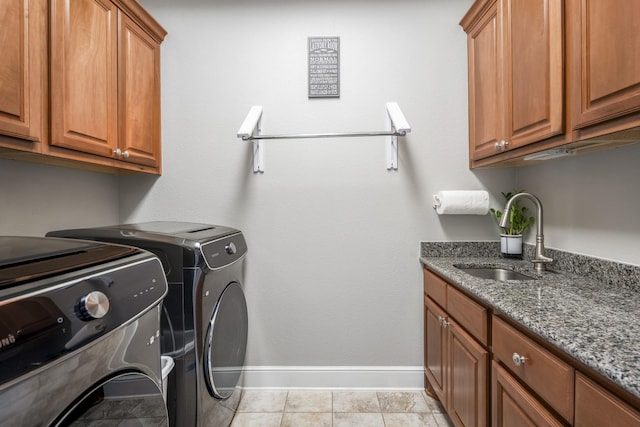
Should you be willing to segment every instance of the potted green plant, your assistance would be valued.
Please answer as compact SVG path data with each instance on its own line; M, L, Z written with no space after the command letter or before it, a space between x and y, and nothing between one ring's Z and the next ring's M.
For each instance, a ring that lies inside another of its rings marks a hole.
M505 256L522 257L522 235L525 230L535 222L535 217L529 216L527 207L520 204L520 199L513 204L509 214L509 218L508 227L502 228L501 239L501 251ZM515 195L522 192L522 190L516 190L507 193L501 192L505 199L505 202ZM499 223L503 215L502 211L491 208L490 211Z

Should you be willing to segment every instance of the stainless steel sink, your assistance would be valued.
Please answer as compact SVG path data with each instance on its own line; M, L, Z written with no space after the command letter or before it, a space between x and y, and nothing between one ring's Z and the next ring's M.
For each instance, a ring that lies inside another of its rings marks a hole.
M499 281L514 280L536 280L536 278L512 270L495 267L455 267L464 272L473 276L485 279L490 279Z

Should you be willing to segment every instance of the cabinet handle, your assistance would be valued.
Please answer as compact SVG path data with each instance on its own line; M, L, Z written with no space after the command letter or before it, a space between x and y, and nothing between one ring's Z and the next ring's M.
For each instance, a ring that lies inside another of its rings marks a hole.
M519 366L524 365L527 360L528 359L524 356L522 356L517 353L513 353L512 359L514 364L519 367Z
M442 316L438 316L438 320L441 324L445 328L449 326L450 324L446 319L446 318Z
M119 148L118 148L114 150L114 155L118 157L121 157L126 159L130 157L130 153L126 149L124 152Z
M495 150L498 151L508 148L509 143L505 140L501 140L500 142L496 142L494 145Z

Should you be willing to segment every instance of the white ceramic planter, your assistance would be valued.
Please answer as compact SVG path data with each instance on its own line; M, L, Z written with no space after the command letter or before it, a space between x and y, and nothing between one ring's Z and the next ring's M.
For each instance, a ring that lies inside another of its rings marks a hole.
M501 234L501 252L504 254L514 256L522 255L523 241L523 235L511 235Z

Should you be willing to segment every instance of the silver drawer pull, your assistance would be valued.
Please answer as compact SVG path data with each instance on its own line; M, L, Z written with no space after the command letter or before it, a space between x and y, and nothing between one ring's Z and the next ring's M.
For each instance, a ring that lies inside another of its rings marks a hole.
M527 360L528 359L524 356L522 356L517 353L513 353L512 359L514 364L519 367L519 366L524 365Z
M446 319L446 318L442 316L438 316L438 320L441 324L445 328L449 326L450 324Z
M494 149L497 151L503 150L508 148L509 143L505 140L502 140L499 142L494 143Z

